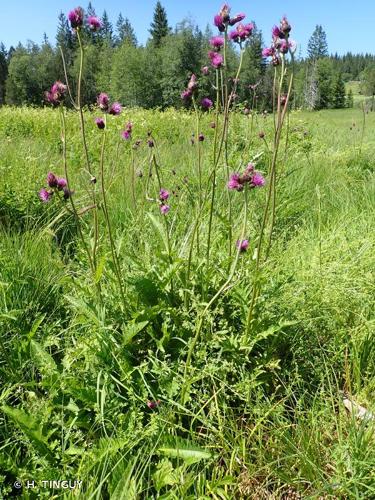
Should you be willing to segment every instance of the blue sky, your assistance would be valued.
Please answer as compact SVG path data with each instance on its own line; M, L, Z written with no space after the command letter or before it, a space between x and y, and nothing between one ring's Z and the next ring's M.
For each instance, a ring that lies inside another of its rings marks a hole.
M293 27L292 38L298 42L304 55L307 42L316 24L321 24L326 31L330 52L344 53L348 51L357 52L374 52L373 26L375 19L375 0L298 0L233 0L228 2L232 6L232 13L245 12L248 19L253 19L262 30L266 44L269 38L270 29L285 13ZM24 43L29 40L39 43L45 31L51 42L55 41L57 17L61 10L66 13L72 8L80 4L78 0L62 0L54 2L39 0L0 0L0 9L2 21L0 39L6 46L15 45L20 41ZM112 22L116 21L118 15L121 11L123 16L129 18L135 29L139 42L144 43L148 36L148 30L156 0L92 0L98 16L106 9ZM161 0L166 9L170 25L174 26L185 17L190 16L203 30L208 22L212 23L213 16L220 8L222 1L204 0L190 0L186 2L179 0ZM85 8L89 0L85 0L81 5Z

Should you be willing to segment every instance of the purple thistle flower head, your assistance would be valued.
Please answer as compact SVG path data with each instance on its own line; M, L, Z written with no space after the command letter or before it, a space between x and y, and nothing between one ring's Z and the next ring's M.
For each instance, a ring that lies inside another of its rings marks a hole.
M283 17L280 24L280 28L282 32L285 36L288 36L292 28L287 19L286 16L283 16Z
M58 180L56 175L54 173L50 172L47 175L47 182L48 186L52 188L56 188L58 184L57 185Z
M240 14L236 14L233 18L230 19L229 24L232 26L245 19L246 15L243 13L238 13Z
M169 197L169 193L166 189L162 188L163 189L160 189L159 195L159 199L162 201L166 201Z
M45 92L45 97L47 102L48 102L54 106L58 106L62 101L64 97L67 90L67 86L60 81L56 81L51 87L50 90Z
M73 29L77 29L81 27L83 25L84 13L83 9L80 7L76 7L76 8L69 12L68 14L68 18Z
M203 75L206 76L209 74L209 67L207 66L203 66L201 70Z
M262 51L262 56L265 57L272 57L275 53L275 49L272 47L268 47L270 48L264 48Z
M96 124L99 129L104 129L105 127L105 122L103 118L99 117L100 118L96 118L95 121Z
M162 204L161 206L160 204L160 212L164 215L166 215L170 210L170 206L166 204Z
M53 194L53 192L52 191L48 191L44 188L43 188L39 191L38 195L40 199L43 203L45 203L49 202Z
M241 252L246 252L249 246L249 241L246 239L242 239L244 240L237 240L236 245L236 246L240 251Z
M66 187L67 187L67 180L64 178L57 178L57 189L61 191L62 190Z
M200 133L198 136L198 138L199 142L203 142L205 139L205 135L204 137L203 133Z
M214 20L214 24L218 29L220 32L224 32L225 30L225 26L223 22L221 15L215 15Z
M241 191L243 190L243 186L241 182L241 178L240 174L237 173L233 173L230 177L229 181L227 184L228 189L233 190Z
M245 173L253 173L255 168L254 164L250 163L248 163L245 170Z
M212 100L207 97L203 97L205 98L202 98L201 103L202 108L207 110L211 108L213 105L213 104Z
M147 401L147 404L148 408L152 410L157 408L160 405L161 401L159 400L154 400L152 401Z
M121 114L122 108L121 104L117 102L114 102L111 106L108 112L108 113L112 115L117 116Z
M181 99L185 101L186 102L190 101L190 100L192 96L192 91L188 89L185 89L181 94Z
M66 200L70 198L74 192L74 191L69 190L67 187L64 187L63 190L63 196L64 200Z
M211 61L212 66L216 69L222 68L224 60L222 55L216 52L214 52L210 51L208 54Z
M193 92L198 89L198 83L197 78L195 74L192 74L187 86L187 89Z
M88 25L91 31L98 31L102 26L102 22L98 17L94 16L89 16L87 21L88 23Z
M150 148L153 148L154 146L154 141L152 139L148 139L147 142L147 143Z
M108 111L109 107L109 98L107 94L102 92L102 93L99 94L97 98L97 103L100 109L104 111Z
M279 47L280 52L284 54L287 54L289 49L289 45L287 41L284 39L285 40L281 40Z
M229 36L231 40L237 43L243 42L244 41L249 37L250 37L255 26L251 23L244 25L241 23L239 23L236 28L235 30L231 31Z
M215 49L219 50L223 47L224 43L224 38L221 36L215 36L210 39L210 45Z
M131 132L127 129L121 132L121 137L122 135L123 139L127 140L131 139Z
M263 176L258 172L254 172L254 173L251 178L251 187L261 187L265 185L265 180Z
M227 22L229 22L230 14L231 7L227 4L223 4L219 13L219 14L222 19L224 23Z
M284 38L284 35L278 26L275 25L272 29L272 37L275 38Z

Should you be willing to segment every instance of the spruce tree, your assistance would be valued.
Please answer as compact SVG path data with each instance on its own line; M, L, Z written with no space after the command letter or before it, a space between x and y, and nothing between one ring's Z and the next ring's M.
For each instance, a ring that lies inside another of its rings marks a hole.
M138 43L136 37L135 32L128 18L124 18L120 12L116 25L116 29L117 33L116 38L116 45L121 45L124 41L136 47Z
M5 100L5 85L8 73L7 54L6 48L5 47L3 43L1 43L0 46L0 105L4 104Z
M105 9L102 16L102 27L100 31L101 37L102 39L111 45L113 45L113 28L108 16L108 15Z
M168 24L167 16L166 11L161 4L159 0L156 4L154 12L153 21L151 24L151 27L149 31L151 35L153 42L156 47L160 46L162 39L168 35L170 31Z
M354 106L354 102L353 93L352 89L350 89L347 95L346 100L346 107L349 108L353 108Z
M337 109L345 107L346 99L345 85L341 74L338 74L335 79L333 84L332 97L332 101L333 107Z
M328 47L326 34L321 25L317 25L308 43L308 56L310 60L317 60L322 58L328 56Z

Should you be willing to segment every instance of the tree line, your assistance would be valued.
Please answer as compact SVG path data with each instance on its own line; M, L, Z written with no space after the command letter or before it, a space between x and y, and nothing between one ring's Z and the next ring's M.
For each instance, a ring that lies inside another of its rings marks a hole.
M144 45L140 45L130 20L120 14L114 26L105 10L101 16L102 28L99 32L84 31L85 53L83 102L88 105L93 104L99 91L109 92L113 98L129 106L152 108L180 107L184 105L180 97L181 91L192 73L200 74L203 67L209 66L208 52L210 38L214 35L208 24L204 32L190 20L186 18L172 29L169 24L166 11L158 0L155 7L147 41ZM59 14L55 45L45 37L40 45L30 42L6 49L4 44L0 44L0 104L42 106L45 90L54 80L65 80L61 50L64 54L68 76L73 83L78 73L78 44L64 13ZM309 41L307 58L297 56L295 62L295 82L292 106L314 109L352 107L353 94L345 91L345 83L352 80L362 80L362 92L373 97L375 93L375 57L370 54L329 55L326 34L321 26L317 26ZM238 106L251 107L255 101L260 110L272 107L272 92L273 68L268 65L262 55L264 45L262 33L256 26L251 39L247 41L237 98ZM233 68L238 64L239 54L235 47L230 44L227 65ZM214 98L214 92L209 78L201 81L207 96ZM91 1L86 10L87 17L96 14ZM254 91L257 95L254 102Z

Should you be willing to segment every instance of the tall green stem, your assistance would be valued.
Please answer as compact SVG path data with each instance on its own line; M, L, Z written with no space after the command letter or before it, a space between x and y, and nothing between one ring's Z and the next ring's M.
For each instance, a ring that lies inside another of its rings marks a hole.
M106 132L107 128L106 117L105 118L105 127L103 131L103 134L101 150L100 162L101 184L102 202L103 211L107 227L109 238L112 257L113 262L116 276L118 283L124 307L125 309L126 305L125 296L123 283L121 275L121 269L116 250L109 216L107 200L105 182L104 161L104 157L106 138Z

